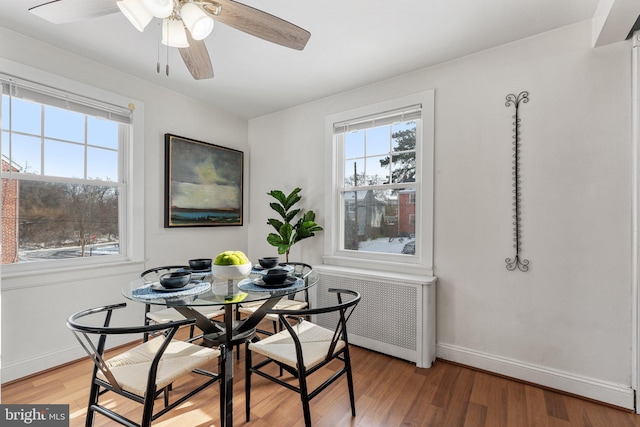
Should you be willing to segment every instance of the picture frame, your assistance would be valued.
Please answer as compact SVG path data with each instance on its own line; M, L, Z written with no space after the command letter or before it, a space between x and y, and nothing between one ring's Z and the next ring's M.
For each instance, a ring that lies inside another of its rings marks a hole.
M164 216L165 228L189 227L243 226L243 178L244 152L237 150L167 133L165 137L165 208Z

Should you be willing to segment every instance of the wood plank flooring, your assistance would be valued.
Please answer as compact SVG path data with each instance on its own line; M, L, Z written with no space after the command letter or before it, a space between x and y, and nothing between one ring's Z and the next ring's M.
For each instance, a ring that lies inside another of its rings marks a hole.
M352 346L357 417L351 418L346 379L343 378L312 400L311 406L313 425L317 427L421 427L425 426L464 427L561 427L574 426L597 427L617 427L640 426L640 416L628 411L611 407L439 360L429 369L417 369L414 364L364 349ZM88 386L92 364L88 359L77 362L2 386L1 402L5 404L70 404L71 427L84 426ZM246 424L244 410L244 359L242 350L241 360L235 362L234 402L234 425L262 427L300 427L304 425L301 406L297 394L253 375L251 421ZM220 426L218 402L218 389L215 385L159 419L153 425L160 427L203 427ZM135 419L139 419L139 405L113 396L109 404ZM97 414L95 426L111 426L116 424ZM173 393L179 393L185 386L185 381L175 385Z

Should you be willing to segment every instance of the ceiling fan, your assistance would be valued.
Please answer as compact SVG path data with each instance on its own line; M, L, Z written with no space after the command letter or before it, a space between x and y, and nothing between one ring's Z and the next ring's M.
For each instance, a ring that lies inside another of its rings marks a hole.
M213 21L217 21L259 38L296 50L303 50L310 37L309 32L289 22L270 14L233 0L52 0L27 9L33 14L55 24L68 23L115 13L121 11L137 30L142 31L155 16L163 20L162 28L163 32L162 43L168 46L177 47L186 66L195 80L213 78L213 68L204 40L210 33L213 27Z

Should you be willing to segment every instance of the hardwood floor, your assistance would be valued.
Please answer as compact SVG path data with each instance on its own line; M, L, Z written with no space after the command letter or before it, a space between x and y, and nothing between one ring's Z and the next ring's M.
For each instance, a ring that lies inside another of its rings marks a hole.
M640 415L482 372L439 360L429 369L417 369L414 364L360 348L352 346L357 417L351 418L346 380L342 379L312 400L311 406L313 425L317 427L409 427L413 426L516 427L534 426L553 427L570 426L613 427L640 426ZM71 427L84 426L89 376L93 364L87 359L2 386L2 404L70 404ZM262 427L303 427L301 404L296 394L256 376L253 380L251 422L245 423L244 406L244 357L235 363L234 404L234 425ZM213 386L158 420L153 426L172 427L176 426L195 427L219 426L217 386ZM139 419L140 411L137 404L118 398L112 398L111 405L134 419ZM97 414L95 426L111 426L116 424ZM175 385L173 393L180 393L183 382Z

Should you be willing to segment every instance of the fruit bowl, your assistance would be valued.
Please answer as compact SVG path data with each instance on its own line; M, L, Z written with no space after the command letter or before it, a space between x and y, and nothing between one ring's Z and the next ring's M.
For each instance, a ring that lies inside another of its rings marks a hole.
M253 265L249 262L244 264L234 265L212 265L212 273L217 279L224 280L241 279L247 277L250 273Z

